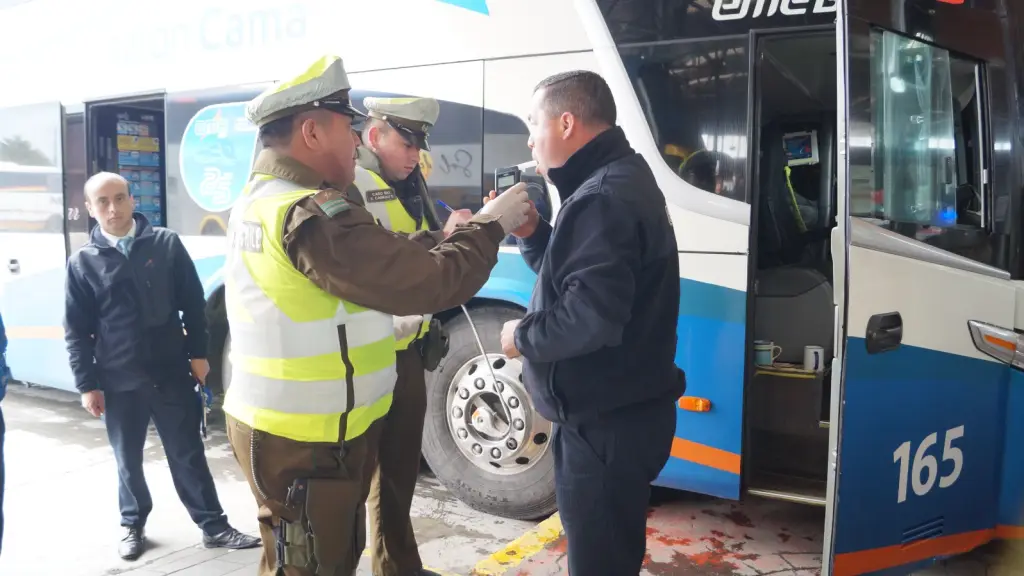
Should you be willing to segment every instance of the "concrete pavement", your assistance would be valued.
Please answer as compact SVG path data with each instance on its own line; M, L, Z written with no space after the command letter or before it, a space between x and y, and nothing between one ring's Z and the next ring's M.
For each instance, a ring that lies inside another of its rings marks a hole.
M136 562L124 562L115 553L121 535L117 499L117 472L102 421L90 417L80 406L78 394L12 385L2 405L8 429L4 445L6 462L5 527L0 576L101 576L109 574L211 576L233 573L252 574L259 550L233 552L202 549L199 530L191 521L175 493L160 441L152 426L145 450L145 475L156 504L147 524L147 552ZM450 495L434 478L424 473L414 501L414 523L424 561L436 570L467 575L477 562L532 527L534 523L512 521L476 513ZM257 534L256 507L248 487L232 455L219 413L213 414L206 454L218 487L219 497L232 525L246 533ZM371 574L366 568L358 574Z
M119 560L115 551L120 537L115 465L102 422L83 412L76 394L13 385L2 405L7 425L6 443L7 485L4 503L5 531L0 567L1 576L102 576L120 574L132 576L217 576L254 574L260 551L205 550L199 543L200 534L177 499L159 440L153 428L146 446L146 476L156 504L147 526L149 547L136 563ZM659 489L648 520L648 550L642 576L779 574L808 576L821 573L823 510L757 499L740 503ZM567 573L565 538L557 515L539 523L511 521L475 512L454 498L427 471L421 478L414 501L413 520L425 564L442 574L488 576L506 575L541 576ZM220 414L214 414L206 453L231 524L246 533L257 534L254 502L229 448ZM1024 576L1024 556L1009 556L992 547L936 565L919 574L923 576ZM368 559L365 554L358 575L369 576Z

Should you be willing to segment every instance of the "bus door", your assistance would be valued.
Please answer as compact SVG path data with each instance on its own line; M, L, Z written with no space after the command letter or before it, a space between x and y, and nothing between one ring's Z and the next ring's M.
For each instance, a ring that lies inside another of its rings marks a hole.
M72 387L62 329L66 248L64 232L63 161L63 108L59 101L0 109L0 307L9 341L8 360L17 379L28 382L57 382L60 387Z
M824 567L825 574L909 573L938 557L965 552L995 537L1004 412L1002 404L1011 368L980 352L973 343L969 321L1005 326L1014 321L1014 290L1005 271L984 263L993 246L993 184L1003 177L993 149L993 124L999 124L1005 90L990 89L989 80L1000 74L1004 44L998 18L967 0L845 0L837 17L839 221L832 238L837 334L843 343L834 353L831 401L830 461L827 491Z

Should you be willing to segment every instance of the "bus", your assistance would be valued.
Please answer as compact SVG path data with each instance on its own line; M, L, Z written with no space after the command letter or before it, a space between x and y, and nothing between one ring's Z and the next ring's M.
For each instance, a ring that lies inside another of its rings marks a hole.
M190 0L148 3L145 12L126 0L0 0L0 141L26 142L63 175L61 229L0 231L5 270L0 295L17 380L73 391L61 330L63 266L94 224L82 209L81 180L99 170L119 170L131 180L140 212L181 234L205 286L211 330L211 383L230 383L230 346L223 301L224 222L248 175L257 147L254 128L243 119L244 103L276 80L327 52L344 58L358 106L367 95L433 96L441 102L441 115L421 164L434 195L455 208L479 209L498 169L531 160L525 116L535 84L551 74L577 68L599 72L614 91L620 126L651 167L666 199L678 244L681 288L675 361L689 377L669 460L654 484L728 499L775 498L823 507L824 574L905 573L990 541L1024 537L1024 314L1021 211L1024 194L1024 5L1018 0L581 0ZM535 413L520 381L521 363L502 356L497 336L504 321L523 316L535 278L508 240L487 283L466 306L487 353L479 353L466 312L458 308L437 314L451 336L450 352L436 371L427 374L428 411L422 450L428 465L449 490L476 509L510 518L537 519L556 510L549 423ZM558 221L559 190L529 173L530 190L547 218ZM504 385L499 395L477 385L486 361ZM379 41L389 29L396 41Z

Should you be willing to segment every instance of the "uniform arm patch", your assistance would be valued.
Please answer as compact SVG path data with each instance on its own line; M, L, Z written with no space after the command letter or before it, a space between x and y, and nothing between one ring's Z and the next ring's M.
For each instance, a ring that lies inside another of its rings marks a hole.
M341 193L335 190L322 190L314 196L314 200L322 211L329 217L333 217L338 214L349 210L351 206Z

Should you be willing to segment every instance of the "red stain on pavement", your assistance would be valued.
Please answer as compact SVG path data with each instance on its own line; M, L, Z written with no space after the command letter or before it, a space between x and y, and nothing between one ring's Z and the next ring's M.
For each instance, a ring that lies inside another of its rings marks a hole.
M734 522L738 526L750 528L754 528L754 525L748 516L742 512L736 509L731 510L725 517Z
M705 565L715 567L724 567L739 568L735 561L749 561L759 559L759 554L742 554L737 552L742 549L742 543L738 549L726 547L725 543L718 538L704 537L700 541L707 543L710 549L705 552L688 555L689 559L696 565Z
M649 542L653 540L658 543L669 547L680 546L686 546L692 544L692 539L688 538L679 538L670 536L663 534L655 528L649 526L646 530L647 538Z

